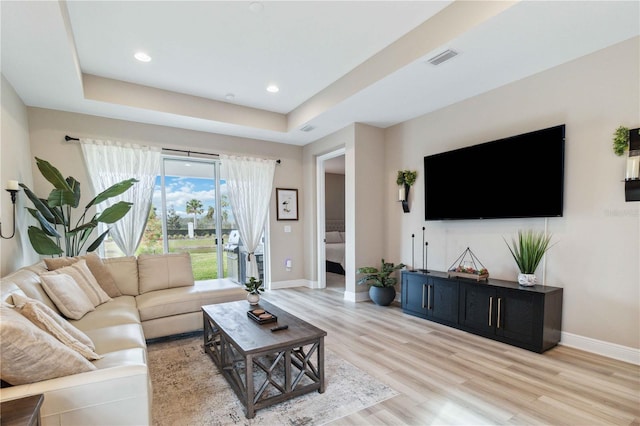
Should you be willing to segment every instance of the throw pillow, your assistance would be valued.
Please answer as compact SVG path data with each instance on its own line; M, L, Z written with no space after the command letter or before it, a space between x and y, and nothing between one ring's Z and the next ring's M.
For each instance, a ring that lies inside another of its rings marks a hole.
M190 256L189 253L177 253L175 254L149 255L143 255L138 256L139 290L141 294L156 290L194 285L194 280Z
M62 274L43 274L41 277L43 287L60 312L68 318L75 319L79 319L89 312L95 310L95 307L89 298L70 275Z
M50 335L37 327L26 318L4 303L0 308L0 351L2 355L2 361L0 365L0 379L12 385L20 385L96 370L95 366L75 351L67 347Z
M103 358L95 352L95 345L88 336L64 319L54 311L39 301L25 297L19 294L14 294L12 297L17 310L35 325L50 334L68 347L76 351L89 360L95 360Z
M122 296L122 294L117 286L114 278L110 271L105 265L102 259L95 253L92 252L83 256L75 257L70 257L48 258L44 260L48 270L53 271L73 264L81 260L86 260L89 269L102 289L103 289L110 298Z
M102 289L89 269L86 260L82 259L68 266L40 275L45 276L51 274L65 274L71 276L92 302L94 307L106 302L112 300Z

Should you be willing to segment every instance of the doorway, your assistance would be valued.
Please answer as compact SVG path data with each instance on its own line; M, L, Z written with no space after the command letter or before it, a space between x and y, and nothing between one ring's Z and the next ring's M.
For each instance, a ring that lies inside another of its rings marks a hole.
M345 149L340 149L321 156L317 157L317 214L318 222L317 226L318 234L318 287L345 293L345 250L346 244L345 219Z

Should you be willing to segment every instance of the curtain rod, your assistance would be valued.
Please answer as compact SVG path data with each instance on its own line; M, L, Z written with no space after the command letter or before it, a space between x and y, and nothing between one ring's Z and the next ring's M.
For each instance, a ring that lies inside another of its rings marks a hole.
M179 152L186 153L188 157L192 154L202 155L206 155L219 157L219 154L211 153L198 152L196 151L182 150L176 149L162 148L163 151ZM68 135L65 135L65 141L79 141L79 138L72 137ZM281 164L281 160L279 159L275 161L277 164Z

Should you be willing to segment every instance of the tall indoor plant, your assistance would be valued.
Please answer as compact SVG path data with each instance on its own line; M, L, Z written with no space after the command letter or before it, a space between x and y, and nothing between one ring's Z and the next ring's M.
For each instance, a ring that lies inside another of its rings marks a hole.
M357 282L358 285L365 284L370 284L369 296L375 303L381 306L388 306L394 299L396 294L395 285L397 282L397 278L391 275L397 270L401 269L406 266L401 263L397 265L393 263L389 263L382 259L380 269L370 266L362 267L357 270L357 274L365 274Z
M110 224L116 222L126 215L133 204L129 202L121 201L105 209L99 214L94 214L89 220L87 216L88 210L108 199L120 195L129 189L137 180L132 178L117 183L97 195L86 205L78 218L74 219L74 209L78 208L81 196L80 182L70 176L65 179L58 169L45 160L36 157L36 164L44 178L54 186L47 198L39 198L24 184L20 184L35 208L26 208L39 223L40 227L29 226L28 235L34 250L40 255L56 255L77 256L82 252L93 230L101 223ZM98 248L108 234L109 230L102 232L85 250L91 252ZM62 233L58 232L58 227L62 228Z
M518 231L518 238L512 240L512 245L505 241L520 271L518 278L519 284L525 286L532 286L536 284L536 279L535 272L542 258L551 246L550 243L552 236L542 232L537 232L530 229L525 231Z

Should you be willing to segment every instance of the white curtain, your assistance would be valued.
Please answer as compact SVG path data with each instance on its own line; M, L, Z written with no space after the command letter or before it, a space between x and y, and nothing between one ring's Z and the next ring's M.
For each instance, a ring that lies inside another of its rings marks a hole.
M156 177L159 175L161 149L157 148L125 143L87 139L81 139L80 141L91 182L96 195L113 185L127 179L134 178L139 181L121 195L108 199L98 207L106 208L120 201L125 201L133 203L131 210L120 220L110 226L110 234L117 245L127 256L133 256L141 240L146 224L151 206Z
M222 172L226 180L232 211L238 225L240 237L248 253L247 258L247 277L259 277L258 267L254 254L259 245L266 222L272 190L275 171L276 161L262 159L221 155Z

